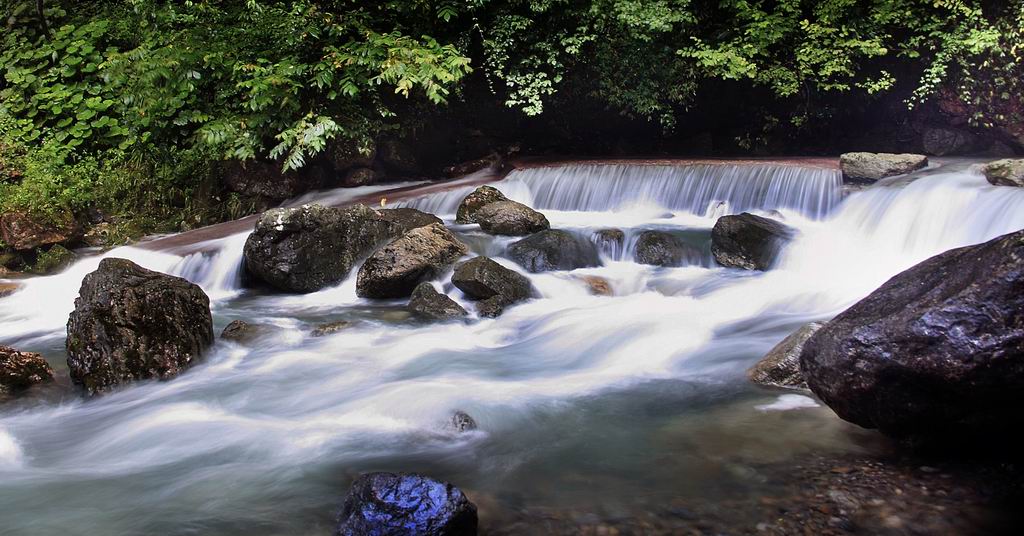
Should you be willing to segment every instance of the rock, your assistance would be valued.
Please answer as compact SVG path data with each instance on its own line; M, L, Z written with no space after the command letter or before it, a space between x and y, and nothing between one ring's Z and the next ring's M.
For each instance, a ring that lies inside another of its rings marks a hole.
M338 518L337 536L476 536L478 518L476 508L457 487L445 482L414 474L400 474L377 472L362 475L353 483Z
M84 235L83 242L90 247L105 247L111 245L114 237L112 227L109 222L100 222L90 226Z
M361 204L343 209L325 207L318 205L306 205L298 208L273 209L262 214L245 244L244 251L245 268L248 274L261 281L281 290L295 292L312 292L338 283L345 279L356 262L369 254L381 243L399 234L395 226L375 211Z
M373 169L362 167L349 169L339 185L347 188L371 185L378 182L378 175Z
M594 233L594 239L599 250L608 255L615 256L617 253L622 251L625 241L625 233L620 229L609 228L599 230Z
M222 340L233 342L240 344L249 344L279 329L275 326L264 324L254 324L239 320L234 320L225 327L220 336Z
M108 258L101 261L98 269L85 277L67 325L68 364L73 382L84 387L89 394L96 394L127 382L154 378L164 380L171 379L197 362L206 348L213 343L212 319L207 295L196 285L184 279L147 270L125 259Z
M453 415L450 423L452 428L457 432L465 432L477 429L477 424L471 416L462 411L456 411Z
M476 257L457 266L452 277L452 283L470 298L481 302L478 306L478 312L483 316L492 317L500 315L506 306L531 298L533 292L532 285L526 277L497 263L486 257Z
M486 205L474 213L474 218L484 232L495 235L524 236L548 229L550 224L544 215L520 203L513 201L498 201Z
M76 221L69 215L57 220L50 218L35 217L23 212L10 212L0 216L0 239L13 249L21 251L31 250L43 246L68 242L77 237L79 231Z
M428 226L432 224L443 224L442 220L434 215L411 208L397 208L395 209L380 209L377 211L383 219L393 224L399 229L401 234L403 234L416 228Z
M701 263L702 254L694 248L686 244L681 240L668 232L648 230L641 233L637 240L635 252L636 261L641 264L669 267L677 267Z
M346 138L335 138L329 142L324 154L335 171L343 172L352 168L368 168L372 166L377 152L376 144L363 145Z
M615 295L608 280L599 276L587 275L580 278L583 282L587 284L590 293L597 296L610 296Z
M457 178L469 175L476 172L484 170L493 170L501 167L501 157L496 153L484 157L450 166L442 170L447 178Z
M601 264L596 247L590 241L582 239L566 231L547 229L531 235L510 245L508 249L508 257L533 273L557 270L572 270L580 268L600 266Z
M841 154L840 165L845 180L874 182L881 179L893 176L905 174L928 166L928 158L922 155L857 152Z
M416 154L410 145L403 141L394 139L388 139L381 142L377 156L380 162L389 170L399 175L408 176L416 175L421 171L419 161Z
M984 174L989 183L998 186L1009 186L1024 187L1024 159L1005 159L992 162L984 166Z
M6 297L11 295L21 289L22 285L18 283L0 282L0 298Z
M416 228L372 254L364 263L358 273L356 289L359 296L369 298L383 299L407 297L422 282L435 278L459 258L468 252L468 248L440 223L434 223L428 226Z
M60 245L57 244L52 246L47 251L41 251L38 255L35 263L29 271L38 275L44 275L56 273L62 271L69 266L74 263L77 257L74 253Z
M291 198L322 186L322 176L312 167L296 170L282 171L282 164L278 162L272 162L253 160L245 161L231 161L226 164L224 174L224 180L228 189L234 192L249 196L259 196L279 201Z
M924 131L922 138L923 147L926 153L931 155L940 156L962 154L970 149L974 142L974 137L968 132L960 130L945 128L929 128Z
M313 337L321 337L331 335L340 332L349 328L353 325L351 321L338 321L321 324L313 329L310 334Z
M464 198L457 209L456 222L462 224L476 223L475 214L486 205L500 201L506 201L507 199L500 191L490 186L480 186L475 190Z
M439 292L428 282L422 282L414 290L408 305L409 310L420 318L431 320L446 320L464 317L468 315L467 311L457 303L446 295Z
M1024 422L1020 409L1024 403L1024 230L981 244L947 251L902 272L825 325L805 343L800 364L810 389L843 419L896 436L943 436L953 439L1015 433Z
M54 373L50 366L40 354L28 352L20 352L12 348L0 345L0 401L3 401L22 392L38 384L52 382Z
M774 347L756 364L746 373L752 383L766 386L799 389L808 389L800 368L800 356L806 341L825 324L813 322L805 325L789 335Z
M795 234L795 230L776 221L746 213L740 215L724 216L717 221L712 231L712 253L716 261L722 266L754 270L766 270L771 267L781 247L791 240Z

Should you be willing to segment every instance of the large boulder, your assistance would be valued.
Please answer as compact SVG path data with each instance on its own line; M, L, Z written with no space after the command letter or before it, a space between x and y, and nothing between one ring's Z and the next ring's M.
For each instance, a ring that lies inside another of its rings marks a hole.
M415 287L407 307L415 315L426 320L449 320L464 317L468 315L465 309L446 295L439 292L428 282L424 282Z
M801 356L801 366L810 389L845 420L897 436L972 436L1016 433L1024 422L1024 320L1024 230L981 244L947 251L906 270L833 319L807 341Z
M922 144L925 152L930 155L941 156L962 154L970 150L975 141L974 137L970 132L957 129L932 127L925 130L922 136Z
M338 518L336 536L476 536L478 520L476 507L459 489L451 484L415 474L399 474L379 472L361 475L351 486Z
M495 317L501 314L506 306L531 298L533 294L533 288L528 278L501 265L489 258L480 256L457 265L452 278L451 282L471 299L479 302L478 311L482 316Z
M444 224L441 219L431 214L412 208L396 208L394 209L379 209L378 212L383 219L392 223L402 234L416 228L428 226L432 224Z
M324 176L312 167L295 170L283 171L282 163L254 160L246 161L230 161L225 165L224 182L229 190L243 195L263 197L277 201L288 199L322 186Z
M346 171L340 182L340 186L347 188L366 186L375 184L379 181L380 177L377 172L370 168L361 167L363 168L354 168Z
M1024 187L1024 159L1004 159L989 163L984 168L984 174L989 183L998 186L1007 186Z
M782 246L789 242L796 233L793 229L777 221L743 212L739 215L725 216L717 221L712 231L712 253L716 261L722 266L754 270L766 270L770 268Z
M746 373L751 382L761 385L794 389L808 389L807 385L800 367L800 358L805 342L825 324L818 322L813 322L805 325L789 335L774 347L756 364Z
M13 249L23 251L31 250L43 246L54 244L66 243L76 238L81 233L77 223L70 215L57 218L47 217L38 217L22 212L9 212L0 216L0 239Z
M548 229L529 236L510 245L507 253L511 259L531 272L535 273L558 270L571 270L582 268L600 266L601 264L597 250L593 243L563 230Z
M98 269L85 277L67 325L68 364L72 380L91 394L108 390L120 384L143 379L170 379L195 364L213 340L212 319L207 295L196 285L184 279L148 270L124 259L108 258L101 261Z
M550 224L544 215L523 204L513 201L507 200L491 203L486 205L474 214L474 218L484 232L496 235L523 236L539 232L549 228Z
M905 174L928 166L928 158L923 155L858 152L841 154L840 159L840 166L844 179L857 182L873 182L888 177Z
M374 210L362 205L342 209L325 207L318 205L308 205L297 208L275 209L263 213L243 247L246 272L256 279L281 290L293 292L312 292L338 283L345 279L356 262L370 254L379 244L398 235L396 226Z
M699 264L704 256L696 248L688 245L671 233L660 231L649 230L641 233L637 240L635 248L635 261L641 264L669 267L675 267Z
M456 222L462 224L476 223L475 215L481 209L488 204L500 201L506 201L507 199L500 191L493 187L484 185L479 187L464 198L457 209Z
M12 348L0 345L0 402L27 390L35 385L53 381L53 370L40 354L28 352L20 352Z
M372 254L364 263L358 273L356 290L360 297L383 299L407 297L420 283L436 277L459 258L468 252L468 248L440 223L434 223L428 226L416 228Z

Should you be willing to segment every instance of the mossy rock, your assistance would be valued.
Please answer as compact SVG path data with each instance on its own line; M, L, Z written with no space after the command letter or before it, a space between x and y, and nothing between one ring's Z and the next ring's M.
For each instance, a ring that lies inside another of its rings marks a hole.
M76 260L77 256L65 247L58 245L54 245L48 250L39 253L35 263L29 272L40 275L52 274L61 271L69 266Z

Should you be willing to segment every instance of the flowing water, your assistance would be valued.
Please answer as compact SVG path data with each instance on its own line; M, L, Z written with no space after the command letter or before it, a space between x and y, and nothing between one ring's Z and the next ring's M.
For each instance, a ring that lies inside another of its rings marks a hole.
M836 171L765 164L684 166L584 165L525 169L493 184L508 196L541 209L554 225L593 240L600 229L620 228L627 237L621 246L605 247L602 267L529 276L542 297L509 309L501 318L425 326L410 318L399 302L372 302L355 297L354 279L310 295L278 295L240 289L239 266L245 233L220 240L187 257L126 246L106 253L197 282L211 296L216 331L234 319L276 324L283 329L252 348L218 341L203 363L173 381L141 383L93 400L83 400L66 388L49 389L0 408L0 534L327 534L352 476L370 470L412 470L451 480L480 504L484 526L494 526L510 512L534 508L566 508L604 518L656 511L673 501L727 499L772 493L773 480L759 470L765 463L794 463L808 452L868 451L876 435L846 425L808 396L753 387L744 378L745 369L802 323L830 318L898 272L936 253L1024 228L1024 190L991 186L965 162L934 168L915 180L887 181L845 197ZM100 262L94 256L55 276L25 280L23 290L0 300L0 343L43 353L64 378L64 327L82 278ZM716 267L708 254L711 227L718 216L744 210L776 218L800 230L771 272L753 273ZM643 229L669 229L703 252L690 266L667 269L633 263L632 239ZM455 209L467 188L403 202L443 217L473 250L516 268L500 255L513 239L485 236L474 226L453 225ZM581 275L604 276L616 293L610 297L590 296ZM352 320L352 327L321 339L308 336L313 326L335 320ZM480 429L459 434L447 424L456 409L473 415ZM473 309L443 277L436 287Z

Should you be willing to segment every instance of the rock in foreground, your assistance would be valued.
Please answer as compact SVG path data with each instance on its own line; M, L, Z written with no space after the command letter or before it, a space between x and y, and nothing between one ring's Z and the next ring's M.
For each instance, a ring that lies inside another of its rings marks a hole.
M415 474L399 474L379 472L362 475L353 483L339 515L336 536L476 536L478 520L476 508L459 489L451 484Z
M1024 187L1024 159L1004 159L989 163L984 168L984 174L989 183L998 186L1007 186Z
M596 247L592 242L580 238L566 231L549 229L531 235L510 245L508 249L508 254L511 259L531 272L535 273L558 270L571 270L582 268L600 266L601 262Z
M362 297L381 299L408 297L420 283L436 277L459 258L468 252L468 248L441 224L435 223L425 227L416 228L377 251L366 260L359 271L357 281L357 294Z
M795 389L808 389L807 385L800 367L800 358L804 345L809 338L825 324L814 322L805 325L789 335L773 348L756 364L747 373L751 382L761 385Z
M712 229L712 253L716 261L722 266L752 270L768 270L774 262L781 247L791 240L796 233L793 229L776 221L747 213L738 215L721 217Z
M874 292L833 319L807 341L801 356L802 370L810 388L843 419L896 436L989 437L1017 432L1024 421L1020 408L1024 406L1024 230L978 245L951 250L926 260L891 279Z
M465 309L446 295L439 292L428 281L418 285L413 292L407 308L418 317L429 320L447 320L464 317L468 315Z
M506 306L531 298L533 292L531 283L526 277L497 263L486 257L476 257L457 266L451 282L471 299L480 301L478 311L481 316L494 317L499 316Z
M858 152L844 154L840 156L840 166L844 179L856 182L874 182L884 178L905 174L928 166L928 158L923 155Z
M342 209L307 204L299 208L275 209L265 212L259 219L244 248L245 269L257 279L278 289L291 292L313 292L345 280L356 261L370 254L382 242L397 235L395 225L370 208L360 205Z
M20 352L12 348L0 345L0 402L18 394L36 385L53 381L53 370L40 354L28 352Z
M476 223L475 215L481 209L488 204L500 201L506 201L507 199L500 191L493 187L489 186L481 186L465 197L458 207L456 217L456 223L465 224Z
M474 219L480 226L481 230L489 234L512 236L523 236L539 232L549 228L550 224L544 215L523 204L513 201L498 201L486 205L474 214Z
M213 340L212 319L207 295L196 285L184 279L148 270L124 259L108 258L101 261L98 269L85 277L67 325L68 364L72 380L91 394L108 390L120 384L147 379L170 379L195 364Z

